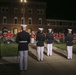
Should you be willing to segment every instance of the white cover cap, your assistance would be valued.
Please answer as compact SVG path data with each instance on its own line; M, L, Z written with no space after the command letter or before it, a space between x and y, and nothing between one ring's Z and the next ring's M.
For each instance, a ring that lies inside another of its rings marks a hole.
M22 27L26 27L28 25L22 24L21 25Z
M68 29L69 32L73 31L71 30L73 29Z
M51 32L53 30L51 29L47 29Z
M44 28L40 28L38 29L42 31L43 29Z

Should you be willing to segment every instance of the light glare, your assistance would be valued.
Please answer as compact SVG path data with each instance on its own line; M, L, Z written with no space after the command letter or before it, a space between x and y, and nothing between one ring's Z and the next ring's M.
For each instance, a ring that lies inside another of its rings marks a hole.
M20 0L20 2L28 2L25 0Z

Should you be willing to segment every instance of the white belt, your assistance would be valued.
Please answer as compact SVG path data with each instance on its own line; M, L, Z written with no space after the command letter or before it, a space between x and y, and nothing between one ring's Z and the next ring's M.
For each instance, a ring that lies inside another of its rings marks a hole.
M19 41L19 43L27 43L27 41Z

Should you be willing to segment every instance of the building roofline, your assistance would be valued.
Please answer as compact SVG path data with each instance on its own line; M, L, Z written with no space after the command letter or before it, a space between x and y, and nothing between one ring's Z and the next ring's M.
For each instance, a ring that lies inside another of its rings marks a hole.
M66 22L64 21L70 22L68 21L72 22L76 22L76 21L69 20L65 20L55 19L46 19L46 21L51 21L49 20L54 21L63 21Z

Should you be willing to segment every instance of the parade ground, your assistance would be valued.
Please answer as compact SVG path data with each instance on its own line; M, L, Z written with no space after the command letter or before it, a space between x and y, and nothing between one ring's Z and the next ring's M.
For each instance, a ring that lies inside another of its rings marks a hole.
M41 62L37 61L36 55L37 57L36 49L36 45L35 44L31 44L29 45L29 49L28 64L28 69L25 73L25 71L20 72L19 70L18 63L18 56L12 57L4 57L0 58L0 75L76 75L76 54L73 54L73 59L72 60L68 60L67 57L67 52L58 48L57 48L53 46L53 55L51 56L47 56L46 53L46 46L45 49L44 54L44 58L43 62Z

